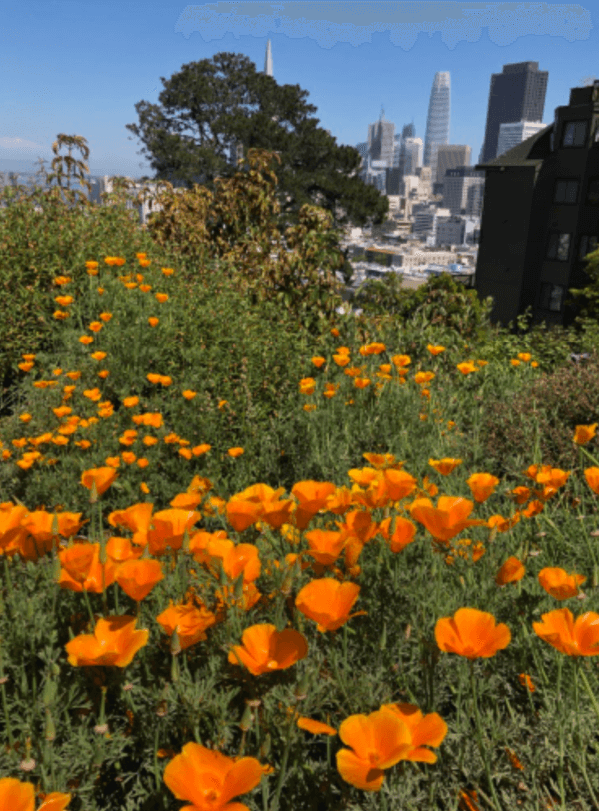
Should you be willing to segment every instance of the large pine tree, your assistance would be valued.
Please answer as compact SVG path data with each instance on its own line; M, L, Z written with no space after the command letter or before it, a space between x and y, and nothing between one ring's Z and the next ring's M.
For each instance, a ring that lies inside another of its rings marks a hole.
M312 116L318 109L307 102L308 92L295 85L278 85L274 78L258 71L250 59L242 55L222 52L212 58L186 64L168 80L161 77L164 88L160 93L158 106L141 100L135 106L140 123L126 125L145 145L140 153L148 159L155 173L154 180L167 180L176 185L191 188L195 182L211 188L215 178L232 176L236 167L230 160L231 148L236 144L242 146L245 154L249 148L261 148L278 152L282 163L276 167L283 224L291 224L297 222L297 214L304 203L319 205L331 212L335 226L379 224L387 218L388 199L358 177L361 156L354 147L337 145L335 138L319 126L319 120Z

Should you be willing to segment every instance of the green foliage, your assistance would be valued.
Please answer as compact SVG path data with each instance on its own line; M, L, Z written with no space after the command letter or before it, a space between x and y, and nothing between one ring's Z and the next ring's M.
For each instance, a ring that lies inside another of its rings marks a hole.
M571 297L565 304L569 307L571 316L574 316L574 323L579 324L585 319L592 319L599 322L599 248L585 257L588 262L584 272L587 278L587 283L583 288L577 289L570 289L568 292Z
M570 361L551 372L542 375L536 382L506 397L506 392L498 392L486 399L486 410L482 432L484 439L484 453L489 465L502 475L507 471L518 470L526 460L569 470L575 465L579 456L578 448L572 441L576 425L585 425L599 422L599 357L595 351L588 359L577 362Z
M254 304L261 300L276 302L308 330L314 328L322 318L329 321L340 302L339 288L334 271L345 262L339 247L338 233L332 228L331 217L325 210L309 205L302 206L297 224L286 229L284 236L278 229L279 204L276 198L277 178L270 165L276 155L260 150L249 150L246 171L239 169L231 179L216 179L214 193L196 184L192 190L175 190L170 183L163 183L157 198L161 210L150 214L147 231L159 247L174 246L189 264L200 264L209 259L218 259L226 265Z
M442 330L450 329L466 339L481 338L485 330L490 327L489 316L491 307L489 302L481 302L475 290L465 288L463 284L453 279L450 274L445 273L429 278L426 283L413 290L402 287L400 274L389 272L384 278L365 282L356 293L353 303L367 314L375 316L392 315L405 322L409 321L422 330L430 328Z
M281 227L297 223L303 205L320 205L331 213L335 226L351 223L358 225L384 221L388 211L388 199L356 176L361 161L357 150L349 146L338 146L334 138L318 126L318 119L312 118L317 108L305 102L309 93L296 85L279 86L274 78L258 71L250 59L240 54L219 53L212 58L186 64L168 80L162 79L164 87L159 96L159 105L141 101L135 106L140 123L126 125L144 144L142 151L156 173L154 179L191 186L198 182L213 190L217 177L229 177L236 171L229 161L229 149L236 144L242 146L245 153L254 148L277 152L282 159L278 174Z
M47 175L48 187L27 192L25 187L5 188L0 199L8 205L0 210L0 334L0 381L5 397L18 372L17 365L23 352L35 353L51 347L57 326L47 305L47 300L55 275L70 275L77 279L76 290L88 282L84 269L84 262L92 257L110 255L116 243L126 245L130 257L154 247L149 237L140 229L137 212L125 209L125 181L116 184L115 191L104 199L112 205L94 206L69 187L73 165L80 172L87 170L87 165L69 156L74 140L87 158L85 139L60 134L53 146L56 157L52 162L53 174ZM69 155L61 156L57 153L64 144L69 146ZM67 187L63 185L65 174L62 170L61 159L67 164Z

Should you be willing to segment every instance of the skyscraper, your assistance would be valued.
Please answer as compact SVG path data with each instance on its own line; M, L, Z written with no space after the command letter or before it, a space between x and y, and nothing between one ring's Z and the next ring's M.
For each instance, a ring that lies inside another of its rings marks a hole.
M496 157L503 155L507 151L543 129L548 125L541 122L521 121L512 123L504 123L500 124Z
M500 124L524 121L542 121L548 77L548 71L538 71L538 62L531 61L504 65L502 74L492 74L490 88L485 136L480 155L479 164L495 159L497 155L498 140Z
M422 164L423 143L421 138L410 137L403 140L403 163L399 166L403 176L415 175L417 170Z
M436 72L429 101L425 140L423 165L431 167L431 172L433 179L436 174L436 149L438 145L449 143L450 110L450 72Z
M386 161L389 167L393 166L394 148L394 136L395 126L393 122L386 121L384 117L384 110L382 109L379 121L373 124L369 125L368 142L370 159L376 161Z
M446 170L458 167L470 165L471 151L471 147L467 145L439 145L437 152L437 170L436 174L433 178L433 183L439 184L444 182Z
M269 39L267 43L265 59L264 73L269 76L273 76L273 65L271 47L271 42Z

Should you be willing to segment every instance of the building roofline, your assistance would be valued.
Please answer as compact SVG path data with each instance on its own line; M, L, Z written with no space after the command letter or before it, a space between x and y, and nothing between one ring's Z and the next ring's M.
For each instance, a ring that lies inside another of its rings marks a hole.
M530 157L532 150L537 144L541 147L546 147L544 151L548 154L549 150L549 137L555 125L552 123L512 148L502 155L490 161L476 164L474 168L477 170L482 170L513 166L540 166L547 155L543 154L539 157ZM538 149L534 151L541 154L544 149Z

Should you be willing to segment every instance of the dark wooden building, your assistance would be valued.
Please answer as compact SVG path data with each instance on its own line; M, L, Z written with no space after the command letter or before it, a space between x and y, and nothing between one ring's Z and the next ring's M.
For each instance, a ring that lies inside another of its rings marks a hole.
M592 86L571 89L569 105L556 108L554 123L494 160L474 167L485 172L485 188L475 285L480 297L494 297L493 320L506 325L531 306L534 322L567 324L570 316L565 306L568 289L585 285L585 256L596 248L599 231L599 81Z

